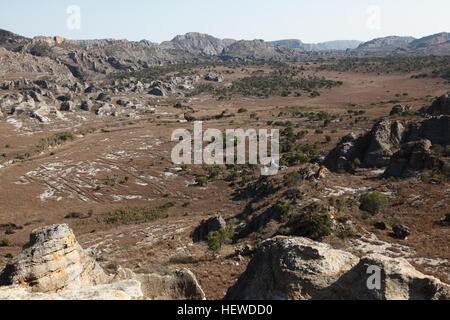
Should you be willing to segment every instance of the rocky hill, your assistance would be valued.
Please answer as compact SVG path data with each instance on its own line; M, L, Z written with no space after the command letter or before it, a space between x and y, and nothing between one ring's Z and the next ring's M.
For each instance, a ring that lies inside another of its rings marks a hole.
M198 54L211 55L216 56L221 54L223 50L236 41L237 40L227 39L222 40L206 34L196 33L188 33L184 35L180 35L176 36L173 40L161 43L160 47L164 49L172 49L177 50L186 51L193 54Z
M297 61L301 59L300 51L279 46L275 47L262 40L254 40L250 41L242 40L232 44L223 51L220 57L224 60L229 60L238 59L242 60L271 61Z
M376 54L374 55L392 54L403 55L407 54L414 55L448 55L450 52L450 33L443 32L418 39L411 37L403 37L393 36L381 38L378 38L362 44L355 50L355 53Z

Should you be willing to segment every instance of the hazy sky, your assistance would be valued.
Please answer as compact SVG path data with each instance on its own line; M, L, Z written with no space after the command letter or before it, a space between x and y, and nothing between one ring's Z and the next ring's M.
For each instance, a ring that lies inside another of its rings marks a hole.
M450 32L450 0L261 0L103 0L41 0L37 1L23 0L0 0L0 28L30 37L38 35L59 35L67 38L76 39L110 38L136 40L147 39L154 42L159 42L172 39L175 35L190 32L199 32L206 33L222 38L275 40L294 38L309 42L319 42L331 40L352 39L365 41L373 38L391 35L408 35L419 37L445 31ZM79 6L81 20L77 19L77 11L71 11L72 16L66 12L71 5Z

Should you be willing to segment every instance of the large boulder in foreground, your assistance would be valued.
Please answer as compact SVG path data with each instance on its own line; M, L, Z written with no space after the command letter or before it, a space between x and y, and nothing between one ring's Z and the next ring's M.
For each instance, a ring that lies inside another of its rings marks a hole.
M359 260L356 256L346 252L332 249L330 246L304 238L296 238L278 237L263 242L257 249L246 271L240 278L234 287L230 288L225 299L238 300L306 300L313 299L324 289L332 285L344 274L357 264Z
M0 300L150 300L154 299L175 300L205 300L205 295L193 273L186 269L175 271L173 275L164 276L156 274L136 274L130 270L119 268L115 274L107 275L98 263L84 251L76 240L73 232L66 224L40 228L32 232L30 236L30 241L26 249L10 262L0 274Z
M398 300L445 300L450 299L450 286L433 277L427 276L419 272L404 259L395 259L379 255L370 255L361 259L348 252L333 249L329 245L302 238L275 237L262 243L256 251L246 271L233 287L229 289L225 299L230 300L268 300L272 299L287 300ZM368 283L373 284L370 278L373 274L373 270L379 270L379 285L370 289Z

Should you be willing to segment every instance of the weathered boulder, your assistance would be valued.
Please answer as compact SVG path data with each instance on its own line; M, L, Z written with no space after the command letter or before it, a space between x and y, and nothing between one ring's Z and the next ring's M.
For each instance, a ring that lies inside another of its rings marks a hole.
M107 116L114 115L115 110L114 106L106 103L104 103L97 109L96 114L100 116Z
M219 74L215 72L211 72L207 74L206 74L204 78L205 80L215 82L223 82L223 77Z
M113 281L120 281L128 279L132 279L138 281L141 285L142 292L147 299L156 300L205 300L206 297L195 276L190 270L186 269L175 271L173 275L167 275L163 276L156 274L137 274L130 270L119 268Z
M161 87L153 87L155 88L151 88L151 90L149 90L148 94L151 95L163 97L167 96L167 94L166 90Z
M113 275L107 275L96 261L83 250L76 240L73 233L67 225L55 225L37 229L31 233L30 242L25 250L10 262L0 274L0 300L112 300L157 299L204 300L205 295L193 273L187 269L177 270L173 274L164 276L156 274L137 274L130 270L119 267Z
M94 105L92 101L90 100L86 100L82 102L80 106L80 109L86 111L91 111L91 109L92 109Z
M256 250L247 269L234 286L229 289L225 299L236 300L306 300L314 298L317 294L334 283L344 274L358 263L358 258L350 253L333 249L328 245L303 238L296 238L278 237L263 242Z
M417 126L415 134L411 134L411 126L405 126L402 122L391 120L385 118L376 123L370 132L358 138L354 134L350 134L342 138L335 148L329 152L324 161L324 163L331 171L340 172L350 171L359 165L368 168L380 168L388 166L393 155L400 150L402 143L413 140L417 140L422 134L422 126Z
M390 113L390 116L398 115L399 114L403 114L411 111L411 107L408 105L405 106L401 105L395 105L392 109Z
M351 169L351 162L359 156L360 156L360 151L358 147L358 137L354 133L350 133L342 138L335 148L327 155L324 161L325 165L331 170L337 172L343 172L347 171Z
M108 102L112 101L112 98L106 93L103 92L101 93L97 96L96 100L104 102Z
M450 92L440 97L439 97L433 102L431 106L421 109L420 112L431 116L450 115Z
M302 238L278 237L265 241L257 248L247 269L234 286L229 289L225 300L314 300L318 299L337 300L384 300L401 299L446 300L450 299L450 286L433 277L427 276L417 271L406 260L399 258L395 259L376 254L367 256L361 259L347 252L333 249L329 245Z
M361 259L358 264L342 277L322 294L321 298L339 300L345 299L346 300L450 300L450 286L433 277L425 275L418 271L406 260L402 258L392 258L377 254L371 254ZM373 274L379 270L381 280L378 287Z
M433 117L429 119L425 120L417 125L413 125L411 129L408 137L408 141L412 141L421 139L425 139L430 140L432 144L449 145L450 143L450 116L440 116L438 117Z
M395 236L397 238L402 240L406 240L411 234L411 232L409 228L405 226L400 224L395 224L392 229Z
M72 101L66 101L61 103L60 111L70 112L75 110L75 103Z
M121 281L110 284L99 285L91 287L82 288L74 290L66 290L56 293L44 293L30 292L26 289L20 286L0 287L0 300L80 300L141 300L145 298L142 292L140 283L135 280L127 280L125 281Z
M16 285L28 288L33 292L51 293L69 289L75 289L107 283L110 279L96 261L85 252L77 242L73 233L67 225L55 225L49 227L39 228L31 233L28 248L13 259L0 274L0 286L7 286Z
M224 219L219 215L217 215L207 220L203 220L200 224L194 231L192 235L192 238L194 242L198 242L205 241L210 233L213 232L221 230L226 228L226 223Z
M364 153L363 164L368 167L384 167L389 164L391 156L399 149L402 142L405 131L405 128L401 122L383 119L374 126L370 134L368 149Z

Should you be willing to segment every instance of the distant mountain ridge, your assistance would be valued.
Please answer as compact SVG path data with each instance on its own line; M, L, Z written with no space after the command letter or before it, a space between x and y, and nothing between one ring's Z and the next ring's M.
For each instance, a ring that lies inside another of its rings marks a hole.
M173 39L159 44L146 40L136 41L107 39L87 40L71 40L60 37L49 37L41 36L30 39L5 30L0 30L0 47L17 55L4 54L12 62L16 59L20 60L22 54L24 61L53 61L56 65L52 69L57 70L56 64L68 69L73 76L81 79L89 75L107 74L120 71L128 71L139 70L152 66L179 63L214 61L304 61L310 59L327 59L331 60L350 57L398 55L450 55L450 34L445 32L417 39L410 37L400 37L394 36L375 39L364 43L354 40L342 40L313 44L308 44L296 39L267 42L263 40L246 40L220 39L207 34L197 33L189 33L177 36ZM26 68L19 63L11 63L11 70L15 68L25 70ZM30 56L47 58L51 60L37 59L31 60ZM29 68L39 70L38 65Z
M417 39L413 37L405 37L391 36L382 38L378 38L361 44L356 50L358 52L371 52L380 54L387 53L395 53L399 54L404 53L415 55L450 55L450 33L444 32Z
M285 40L281 40L268 42L272 45L277 46L283 46L292 49L299 49L307 51L323 51L356 49L360 44L364 43L362 41L354 40L338 40L325 42L314 44L303 43L301 40L293 39L289 39Z

